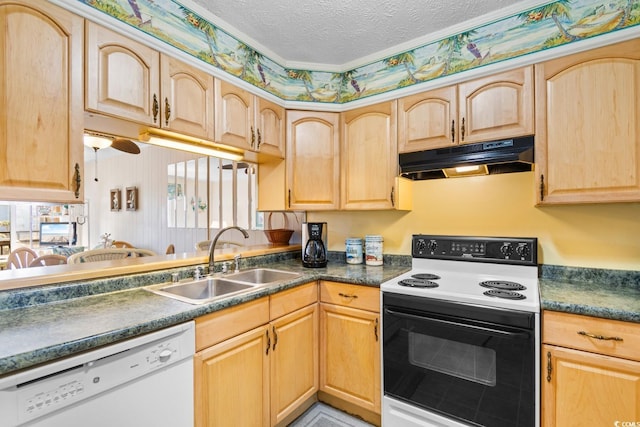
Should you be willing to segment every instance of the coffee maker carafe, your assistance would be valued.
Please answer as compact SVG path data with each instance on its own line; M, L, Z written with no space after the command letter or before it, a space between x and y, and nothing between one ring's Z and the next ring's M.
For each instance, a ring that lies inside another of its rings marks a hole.
M322 222L318 223L302 223L302 263L304 267L315 268L327 267L327 251L326 246L327 226L326 222Z

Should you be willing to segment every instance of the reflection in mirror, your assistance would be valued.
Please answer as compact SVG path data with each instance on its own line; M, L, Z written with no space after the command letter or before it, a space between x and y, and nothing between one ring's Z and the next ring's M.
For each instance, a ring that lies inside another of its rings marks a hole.
M109 235L109 239L127 241L135 246L163 254L169 244L174 245L176 253L193 252L197 242L209 240L222 226L235 224L249 229L250 239L245 240L230 233L224 240L241 240L243 245L267 244L268 240L262 230L263 214L257 211L257 185L259 169L256 165L244 162L233 162L175 150L140 144L141 154L134 155L107 148L101 155L96 169L94 150L85 148L85 177L99 177L97 181L90 179L83 179L85 203L65 206L42 203L1 202L0 239L10 247L27 246L44 253L50 253L52 248L41 249L36 239L39 231L37 220L49 216L39 206L43 206L51 213L64 212L70 223L76 223L77 238L76 247L66 249L94 248L102 244L102 236ZM123 195L130 186L138 190L138 209L111 210L110 201L111 191L120 190ZM290 243L300 243L300 226L304 213L297 213L297 219L291 218L296 213L290 212L288 222L296 228ZM279 216L274 216L273 227L278 229L284 225ZM4 226L9 232L2 232Z
M186 198L185 193L186 189L185 174L186 167L185 162L180 162L176 164L176 178L175 176L177 192L176 193L176 218L177 216L176 227L179 228L185 228L186 224L186 204L185 202Z
M208 218L209 208L208 210L209 201L207 196L208 186L208 170L207 166L208 162L208 158L204 157L199 157L197 165L197 185L196 189L197 195L197 227L206 229L208 226Z

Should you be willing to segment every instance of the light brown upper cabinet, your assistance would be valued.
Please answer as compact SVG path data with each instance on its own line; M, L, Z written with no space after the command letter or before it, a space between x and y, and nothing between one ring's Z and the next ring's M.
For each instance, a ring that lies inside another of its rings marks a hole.
M0 49L2 57L0 61L0 200L23 200L75 203L82 201L83 143L83 19L47 2L19 1L0 1Z
M346 210L401 209L399 197L407 197L398 188L397 117L396 113L397 101L390 101L341 113L341 128L342 132L341 151L341 208Z
M399 152L409 152L449 146L457 144L465 144L534 134L534 100L533 67L529 66L473 80L456 85L433 90L399 99L398 114L398 138Z
M538 204L629 202L640 200L640 88L640 38L631 41L596 49L550 61L536 66L536 154L537 200Z
M214 109L214 80L212 76L198 69L173 58L164 55L144 45L91 22L86 23L86 70L87 74L85 100L87 110L118 117L154 127L159 127L207 139L213 139Z
M286 173L286 209L297 210L338 210L340 202L340 150L339 113L296 111L289 110L286 116L287 142Z
M285 130L285 109L276 104L256 96L245 90L226 82L216 79L215 100L216 118L215 141L233 146L281 158L284 158Z

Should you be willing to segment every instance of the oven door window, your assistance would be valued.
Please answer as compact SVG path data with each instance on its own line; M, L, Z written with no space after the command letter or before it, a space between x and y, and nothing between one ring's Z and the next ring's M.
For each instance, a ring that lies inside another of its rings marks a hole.
M496 353L494 349L483 347L479 345L462 343L455 340L441 338L414 332L409 332L409 363L415 366L481 384L491 386L496 386Z
M471 425L492 426L514 426L527 427L535 425L535 353L535 336L534 331L446 315L419 312L384 305L383 314L384 327L383 336L383 369L385 394L408 403Z

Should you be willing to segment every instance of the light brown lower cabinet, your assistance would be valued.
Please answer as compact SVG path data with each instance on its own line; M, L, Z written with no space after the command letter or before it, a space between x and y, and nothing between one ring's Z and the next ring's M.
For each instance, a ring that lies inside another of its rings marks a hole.
M195 384L195 427L244 426L269 426L282 425L290 421L291 416L305 409L305 404L312 402L318 388L318 322L317 285L315 282L196 319L196 353L194 362Z
M543 313L543 335L541 380L542 388L542 427L611 426L637 425L640 421L640 324L631 323L549 311Z
M381 378L380 363L380 343L379 314L380 294L377 288L324 281L320 281L320 389L319 398L347 412L355 414L376 425L380 425L381 402L380 391Z

